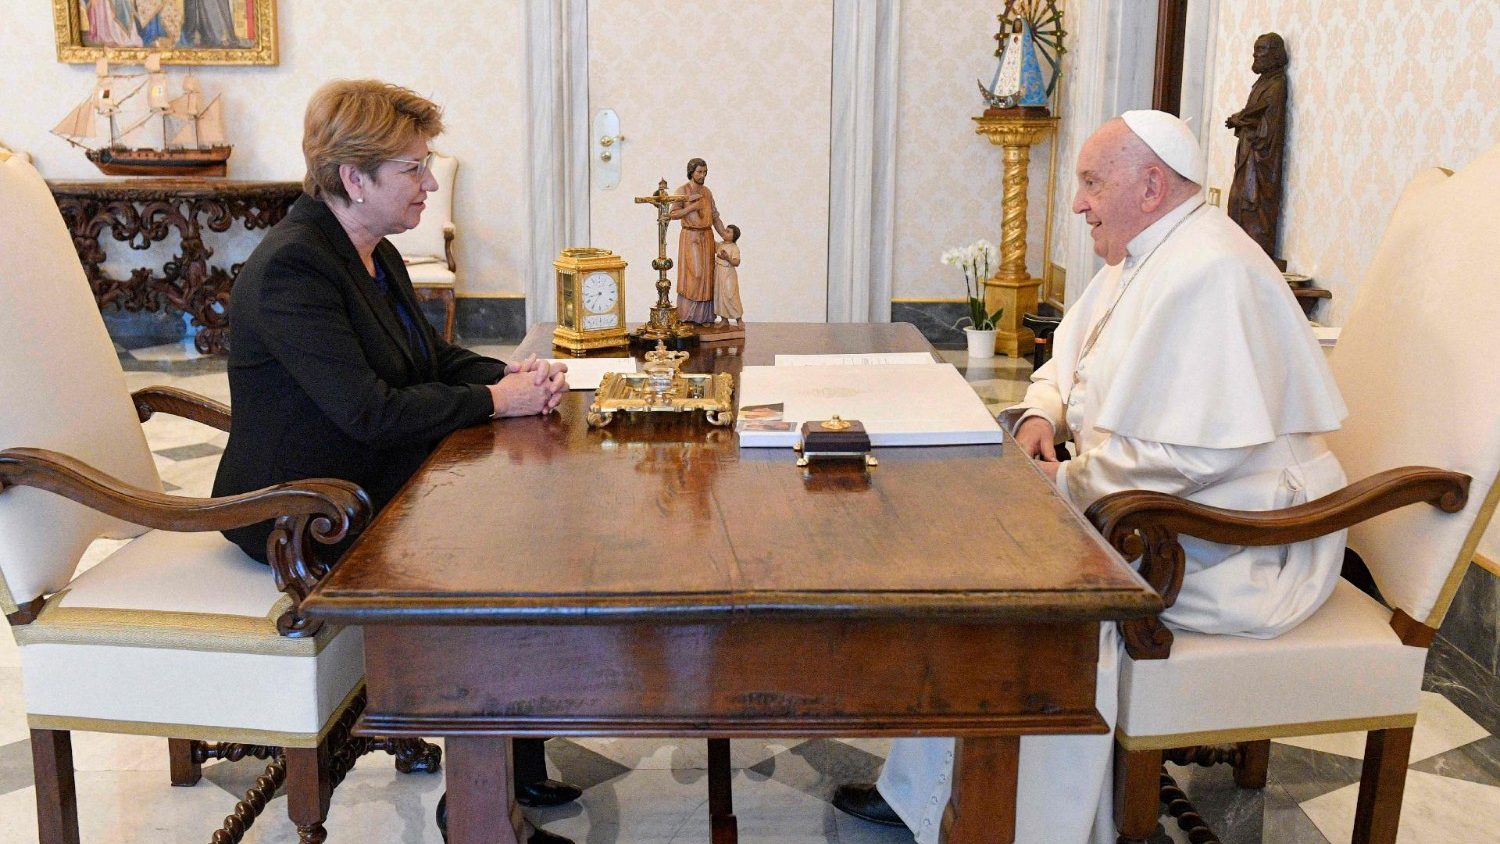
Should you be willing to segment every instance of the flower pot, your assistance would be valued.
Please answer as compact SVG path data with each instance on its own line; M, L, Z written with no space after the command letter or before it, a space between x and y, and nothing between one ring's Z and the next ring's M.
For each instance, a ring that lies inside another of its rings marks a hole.
M983 330L972 328L964 328L968 346L968 356L972 359L988 359L995 357L996 341L996 329Z

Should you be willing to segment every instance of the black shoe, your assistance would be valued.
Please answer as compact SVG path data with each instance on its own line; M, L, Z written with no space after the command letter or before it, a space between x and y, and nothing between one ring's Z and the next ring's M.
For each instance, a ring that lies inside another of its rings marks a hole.
M549 779L521 784L515 788L515 799L521 805L529 808L557 806L574 801L581 796L582 790L577 786Z
M539 828L534 827L533 832L528 839L528 844L575 844L572 840ZM446 793L444 793L437 807L436 814L436 822L445 843L448 839L447 828L447 816Z
M879 792L874 784L866 783L854 783L841 786L836 789L832 801L833 806L846 813L863 820L882 825L905 828L907 826Z

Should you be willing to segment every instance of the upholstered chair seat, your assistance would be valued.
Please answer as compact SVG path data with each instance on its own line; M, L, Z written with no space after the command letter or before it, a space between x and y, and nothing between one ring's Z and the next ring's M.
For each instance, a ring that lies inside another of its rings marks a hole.
M433 157L431 171L438 184L438 190L429 196L418 227L388 238L401 253L419 300L441 300L445 306L444 339L451 342L456 311L456 264L453 244L456 232L453 216L453 193L458 163L454 157L438 154Z
M1391 610L1343 580L1326 603L1304 623L1275 639L1272 647L1261 639L1176 631L1169 660L1126 660L1121 672L1119 723L1128 725L1130 746L1167 748L1241 740L1257 730L1280 737L1304 734L1411 726L1415 721L1427 649L1404 645L1390 625Z
M1145 842L1156 828L1163 759L1232 762L1240 786L1263 787L1272 737L1355 731L1368 732L1352 839L1357 843L1394 843L1427 652L1500 499L1500 368L1493 364L1493 337L1500 333L1500 291L1495 284L1493 233L1499 221L1491 200L1500 189L1500 146L1457 173L1434 169L1416 175L1396 205L1330 360L1350 415L1326 440L1355 483L1339 492L1288 510L1255 513L1217 510L1148 491L1104 496L1089 509L1089 517L1124 555L1141 560L1141 571L1171 606L1185 569L1178 536L1188 535L1233 545L1281 545L1348 529L1348 546L1362 560L1371 595L1342 580L1329 600L1297 628L1269 640L1171 631L1154 619L1121 624L1128 655L1121 662L1116 764L1116 818L1121 842Z
M33 623L14 628L21 651L24 695L29 722L33 728L95 730L290 747L316 747L325 728L354 697L363 675L360 629L325 626L307 638L286 638L277 630L277 621L291 606L292 598L277 590L269 571L219 534L150 531L134 539L50 597Z

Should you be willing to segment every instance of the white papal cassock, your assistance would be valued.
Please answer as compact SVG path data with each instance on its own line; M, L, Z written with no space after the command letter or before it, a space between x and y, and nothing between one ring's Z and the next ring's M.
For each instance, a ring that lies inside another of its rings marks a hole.
M1132 239L1125 262L1102 269L1053 334L1054 357L1034 374L1024 401L1001 415L1009 426L1036 415L1051 422L1060 440L1071 437L1076 458L1061 464L1057 484L1080 510L1108 493L1129 489L1152 489L1218 507L1260 511L1291 506L1331 493L1346 483L1342 468L1318 435L1337 428L1346 412L1321 352L1284 280L1263 251L1220 211L1192 198ZM1162 616L1172 626L1203 632L1271 638L1299 624L1328 597L1339 575L1345 538L1343 532L1291 547L1232 547L1182 537L1187 571L1176 604ZM1113 737L1023 737L1016 842L1113 842L1109 766ZM902 739L894 742L877 787L923 844L936 842L940 819L951 789L952 739ZM1103 626L1097 697L1100 713L1114 726L1119 643L1112 625Z

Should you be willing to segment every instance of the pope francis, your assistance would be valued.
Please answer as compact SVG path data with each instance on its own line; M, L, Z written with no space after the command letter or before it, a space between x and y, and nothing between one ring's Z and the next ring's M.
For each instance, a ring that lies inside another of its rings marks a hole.
M1036 371L1023 402L1000 415L1022 447L1080 510L1112 491L1149 488L1214 506L1258 510L1286 507L1331 493L1344 485L1344 472L1319 435L1337 428L1346 413L1326 363L1286 283L1264 252L1218 208L1203 202L1204 164L1198 143L1184 122L1161 111L1132 111L1110 121L1086 141L1079 155L1073 208L1090 225L1096 253L1107 262L1055 331L1053 359ZM1291 547L1237 548L1183 538L1187 572L1176 604L1162 616L1169 625L1209 633L1271 638L1298 625L1328 597L1340 572L1345 534L1340 533ZM1114 842L1109 773L1113 736L1026 736L1021 742L1016 842ZM896 740L877 784L843 786L834 804L860 818L910 827L919 844L935 843L951 787L953 739ZM1120 651L1113 625L1102 625L1096 706L1113 727ZM1058 463L1054 444L1072 439L1076 458Z

